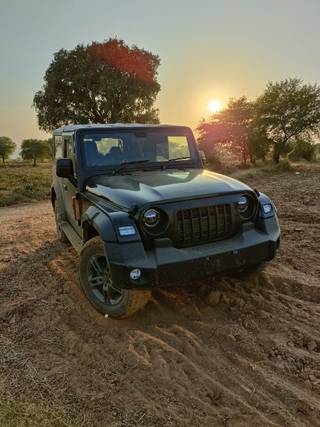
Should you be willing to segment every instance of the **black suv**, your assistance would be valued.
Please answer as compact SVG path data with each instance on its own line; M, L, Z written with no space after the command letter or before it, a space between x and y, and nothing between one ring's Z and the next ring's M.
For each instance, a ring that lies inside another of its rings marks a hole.
M203 161L191 130L187 127L160 125L115 125L84 125L68 126L54 130L54 165L51 198L56 220L58 236L61 241L70 241L80 255L80 280L82 289L95 308L104 314L119 318L131 315L146 304L154 288L205 276L225 274L244 275L252 272L265 261L274 257L280 241L280 232L275 206L267 196L232 178L208 171L203 169Z

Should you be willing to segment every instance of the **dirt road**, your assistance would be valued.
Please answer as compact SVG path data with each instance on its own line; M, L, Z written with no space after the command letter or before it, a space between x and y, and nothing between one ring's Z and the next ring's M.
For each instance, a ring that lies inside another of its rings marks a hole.
M73 250L56 241L52 213L48 202L18 207L0 209L0 391L14 397L62 408L79 425L122 427L127 426L188 426L193 427L265 425L284 426L320 425L320 176L319 172L290 172L272 176L268 174L245 180L273 197L278 206L282 231L282 246L277 259L266 267L265 271L245 282L224 280L193 284L185 288L157 291L145 310L130 320L118 321L104 318L94 311L78 289L77 256Z

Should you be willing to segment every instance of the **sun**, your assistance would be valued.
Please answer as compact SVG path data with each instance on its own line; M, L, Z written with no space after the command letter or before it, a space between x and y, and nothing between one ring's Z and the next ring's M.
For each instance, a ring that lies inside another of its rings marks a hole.
M220 100L216 99L212 99L208 104L208 109L211 113L215 113L219 112L222 108L222 102Z

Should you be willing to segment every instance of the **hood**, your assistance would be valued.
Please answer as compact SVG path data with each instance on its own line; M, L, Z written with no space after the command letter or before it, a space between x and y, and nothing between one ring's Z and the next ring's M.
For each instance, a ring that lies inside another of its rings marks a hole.
M133 172L123 175L98 175L90 178L87 183L86 190L91 193L109 200L118 205L128 208L134 205L141 206L145 204L150 204L173 200L193 198L198 198L240 191L245 191L252 190L248 186L235 179L223 175L200 169L189 169L185 170L167 169L166 170L138 171Z

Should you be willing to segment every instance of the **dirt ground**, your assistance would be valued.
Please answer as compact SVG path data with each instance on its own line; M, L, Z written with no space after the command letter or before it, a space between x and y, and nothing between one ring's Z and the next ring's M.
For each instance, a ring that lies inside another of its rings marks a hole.
M282 228L282 245L278 256L262 272L246 281L230 280L212 280L205 283L194 283L186 287L157 291L145 309L133 318L121 321L107 319L95 312L79 290L77 273L78 259L74 250L56 241L50 202L0 209L0 392L5 398L22 400L61 409L69 420L79 426L104 426L108 427L141 426L155 427L184 426L200 427L223 426L320 426L320 172L287 172L276 175L264 174L244 180L271 196L277 204ZM59 421L54 425L67 425Z

